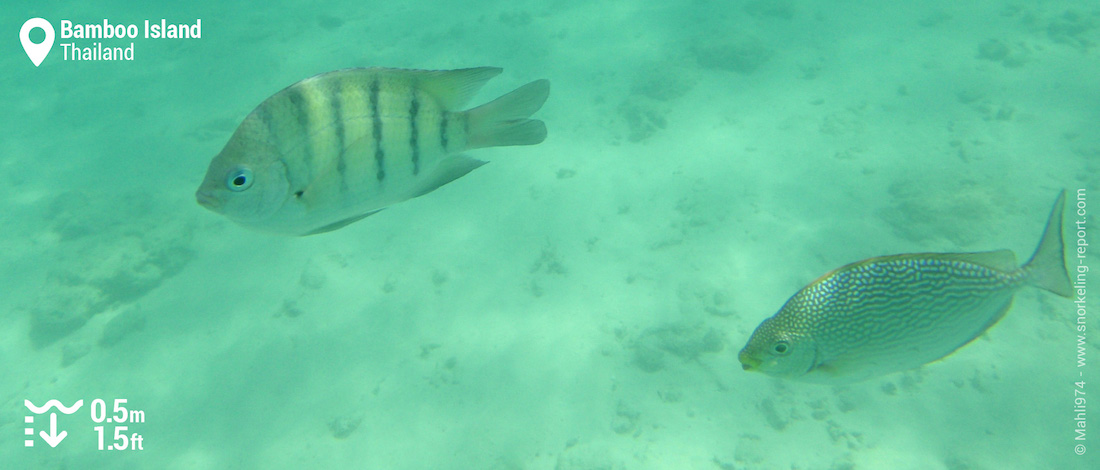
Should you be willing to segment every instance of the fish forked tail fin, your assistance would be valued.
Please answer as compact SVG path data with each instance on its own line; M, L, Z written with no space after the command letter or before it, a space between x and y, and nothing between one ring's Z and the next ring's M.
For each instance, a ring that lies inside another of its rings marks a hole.
M509 93L481 106L466 111L468 121L467 149L497 146L526 145L538 144L546 138L546 126L541 120L526 119L540 109L548 97L549 89L549 80L541 79L527 84Z
M1072 293L1071 283L1067 273L1064 258L1063 223L1063 215L1066 193L1064 189L1060 194L1052 209L1040 242L1035 252L1027 263L1022 268L1028 275L1030 283L1044 289L1064 297L1070 297Z

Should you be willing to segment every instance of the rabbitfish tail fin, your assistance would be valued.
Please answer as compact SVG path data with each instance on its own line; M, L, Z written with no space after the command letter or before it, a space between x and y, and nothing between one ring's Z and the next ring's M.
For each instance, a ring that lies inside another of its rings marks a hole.
M549 81L544 79L529 83L495 100L470 110L466 111L468 123L467 148L538 144L546 138L546 125L540 120L528 119L532 114L539 110L546 100L549 92Z
M1063 215L1065 196L1063 189L1054 205L1038 247L1032 257L1022 268L1026 272L1030 283L1061 296L1068 297L1072 295L1071 283L1067 273L1064 258L1063 223Z

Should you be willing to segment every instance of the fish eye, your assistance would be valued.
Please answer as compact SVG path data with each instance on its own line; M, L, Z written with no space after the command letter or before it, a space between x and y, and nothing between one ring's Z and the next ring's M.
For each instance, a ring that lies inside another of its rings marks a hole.
M238 167L229 173L226 182L228 189L238 192L248 189L253 184L253 175L251 170L245 167Z
M778 341L773 345L772 350L775 354L780 355L785 355L790 352L790 348L788 342L784 341Z

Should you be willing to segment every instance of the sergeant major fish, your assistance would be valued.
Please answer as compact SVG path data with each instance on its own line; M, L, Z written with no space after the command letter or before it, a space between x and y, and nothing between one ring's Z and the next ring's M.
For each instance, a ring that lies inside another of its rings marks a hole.
M247 227L281 234L308 235L332 231L375 213L388 206L427 193L470 172L485 163L458 152L483 147L538 144L547 137L544 122L528 118L542 106L550 93L548 80L533 81L489 103L463 112L458 110L490 79L503 71L499 68L483 67L448 71L431 71L376 68L347 69L321 74L295 83L265 100L245 118L221 152L212 161L195 197L201 205Z
M738 355L744 369L778 377L818 383L846 383L916 367L944 357L967 344L998 322L1011 306L1015 292L1027 285L1035 286L1065 297L1071 296L1071 284L1065 267L1062 227L1065 190L1054 204L1038 247L1029 261L1018 268L1014 253L1008 250L974 253L942 254L907 254L879 257L850 264L824 275L792 296L778 313L762 322Z

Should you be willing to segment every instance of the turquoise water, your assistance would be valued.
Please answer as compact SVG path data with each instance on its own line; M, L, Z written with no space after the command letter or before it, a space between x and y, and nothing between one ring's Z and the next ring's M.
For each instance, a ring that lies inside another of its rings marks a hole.
M1089 196L1099 189L1100 7L1080 0L1025 3L925 1L916 3L688 0L663 2L487 2L459 5L393 2L131 5L127 2L7 3L2 7L0 193L0 468L713 469L925 469L1090 468L1100 447L1078 456L1075 435L1073 392L1080 380L1089 399L1100 391L1095 365L1078 368L1075 304L1036 289L1022 291L1005 319L982 338L942 362L840 388L783 381L742 371L736 355L756 326L806 283L847 262L892 253L1013 249L1021 259L1031 254L1058 189L1085 190L1086 227L1096 226ZM546 121L550 136L540 146L478 149L471 154L492 163L432 193L329 234L291 239L246 230L195 204L194 193L210 161L253 107L285 86L317 73L367 65L438 70L491 65L505 68L474 100L477 105L540 77L552 81L550 100L536 116ZM201 39L70 40L134 48L134 61L64 61L60 39L38 68L15 39L24 21L33 18L142 25L145 20L201 24ZM142 436L142 450L99 450L98 425L111 445L117 423L92 422L95 399L144 412L120 434ZM84 406L57 421L68 436L55 448L23 433L49 430L45 413L26 425L24 399L39 407L51 399ZM1087 329L1089 353L1100 345ZM1067 223L1066 243L1077 243Z

